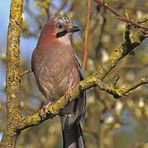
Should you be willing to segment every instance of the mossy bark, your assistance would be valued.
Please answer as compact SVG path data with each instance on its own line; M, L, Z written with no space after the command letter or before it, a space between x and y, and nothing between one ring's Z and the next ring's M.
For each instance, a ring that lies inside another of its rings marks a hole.
M16 140L19 134L19 133L17 130L17 126L20 121L21 117L20 111L19 108L19 92L20 84L19 67L19 63L20 63L19 59L20 37L20 30L22 22L22 16L23 4L23 0L13 0L11 1L10 16L10 20L8 29L7 42L6 61L6 85L7 105L7 119L6 128L0 147L5 148L14 148L15 146Z

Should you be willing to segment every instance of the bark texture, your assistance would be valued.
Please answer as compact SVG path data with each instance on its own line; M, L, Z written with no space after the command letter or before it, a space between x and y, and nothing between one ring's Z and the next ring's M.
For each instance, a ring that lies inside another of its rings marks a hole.
M20 59L19 61L20 36L20 32L22 21L22 20L23 0L12 0L11 2L10 15L10 19L8 31L7 40L7 45L6 58L7 56L6 63L6 85L7 105L7 119L6 128L0 147L5 148L11 148L15 147L16 140L19 134L19 133L17 130L17 126L20 121L21 117L20 111L19 108L19 94L20 82L19 69L19 65Z

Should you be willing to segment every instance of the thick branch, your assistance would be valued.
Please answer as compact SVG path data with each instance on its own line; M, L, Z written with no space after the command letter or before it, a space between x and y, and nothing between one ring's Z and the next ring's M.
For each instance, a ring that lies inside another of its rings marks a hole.
M61 110L73 100L77 97L78 97L80 93L80 89L82 91L84 91L89 88L95 86L95 83L97 79L93 76L88 78L83 81L81 81L81 83L70 90L69 95L66 95L62 97L55 102L48 106L43 110L42 109L42 113L41 115L40 111L37 113L31 116L25 117L23 117L21 122L20 122L18 126L18 130L21 130L31 126L35 126L38 125L44 121L50 118L52 118L60 113Z
M129 95L129 91L130 92L135 89L141 85L146 84L148 84L148 79L146 78L142 78L138 81L133 84L134 85L127 86L123 88L119 88L117 89L112 86L114 85L110 85L106 84L100 80L98 79L94 76L88 78L83 81L79 82L81 83L70 90L69 95L66 95L62 97L57 101L48 106L43 110L42 111L42 115L39 110L39 112L31 116L25 117L22 118L22 120L18 126L18 130L22 130L31 126L36 126L43 122L44 121L50 118L52 118L57 115L61 113L59 112L68 104L77 97L79 96L80 92L80 91L84 91L92 87L97 86L99 87L99 89L107 92L113 96L115 98L120 98L124 96Z
M19 89L20 85L19 66L19 50L20 44L19 46L20 38L20 30L22 22L22 15L21 17L23 6L23 0L12 0L11 4L10 13L10 20L8 30L7 44L6 59L6 85L7 105L7 127L2 140L1 146L5 148L5 147L10 148L15 146L16 139L18 134L16 131L17 125L20 120L21 115L20 117L19 102Z

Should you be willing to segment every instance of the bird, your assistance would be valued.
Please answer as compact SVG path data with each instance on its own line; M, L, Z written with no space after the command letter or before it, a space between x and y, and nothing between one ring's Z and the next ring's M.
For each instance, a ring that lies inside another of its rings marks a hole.
M50 104L56 101L61 97L68 93L72 87L76 86L80 81L84 79L84 75L80 61L72 46L71 40L72 34L81 30L78 26L74 25L71 20L64 16L55 16L50 18L44 26L42 30L36 47L33 52L31 61L32 69L38 87L41 92L46 98ZM80 92L80 96L70 103L61 111L60 116L61 125L62 129L63 141L63 148L86 148L81 127L81 122L84 118L86 107L86 92Z

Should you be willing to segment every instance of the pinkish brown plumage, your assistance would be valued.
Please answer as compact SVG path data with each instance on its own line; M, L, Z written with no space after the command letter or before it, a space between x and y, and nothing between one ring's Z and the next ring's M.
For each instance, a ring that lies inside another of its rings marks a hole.
M34 73L36 81L40 90L49 101L50 102L55 101L64 95L68 90L79 82L83 77L80 64L78 59L73 49L71 44L70 37L72 33L81 30L72 24L70 20L65 17L52 17L44 27L41 33L37 46L33 52L32 61L32 69ZM61 116L61 119L63 131L63 148L85 148L83 140L82 133L80 126L80 118L84 116L85 110L85 94L82 93L82 95L74 101L72 102L63 110L63 114L70 114L70 116L65 115Z

